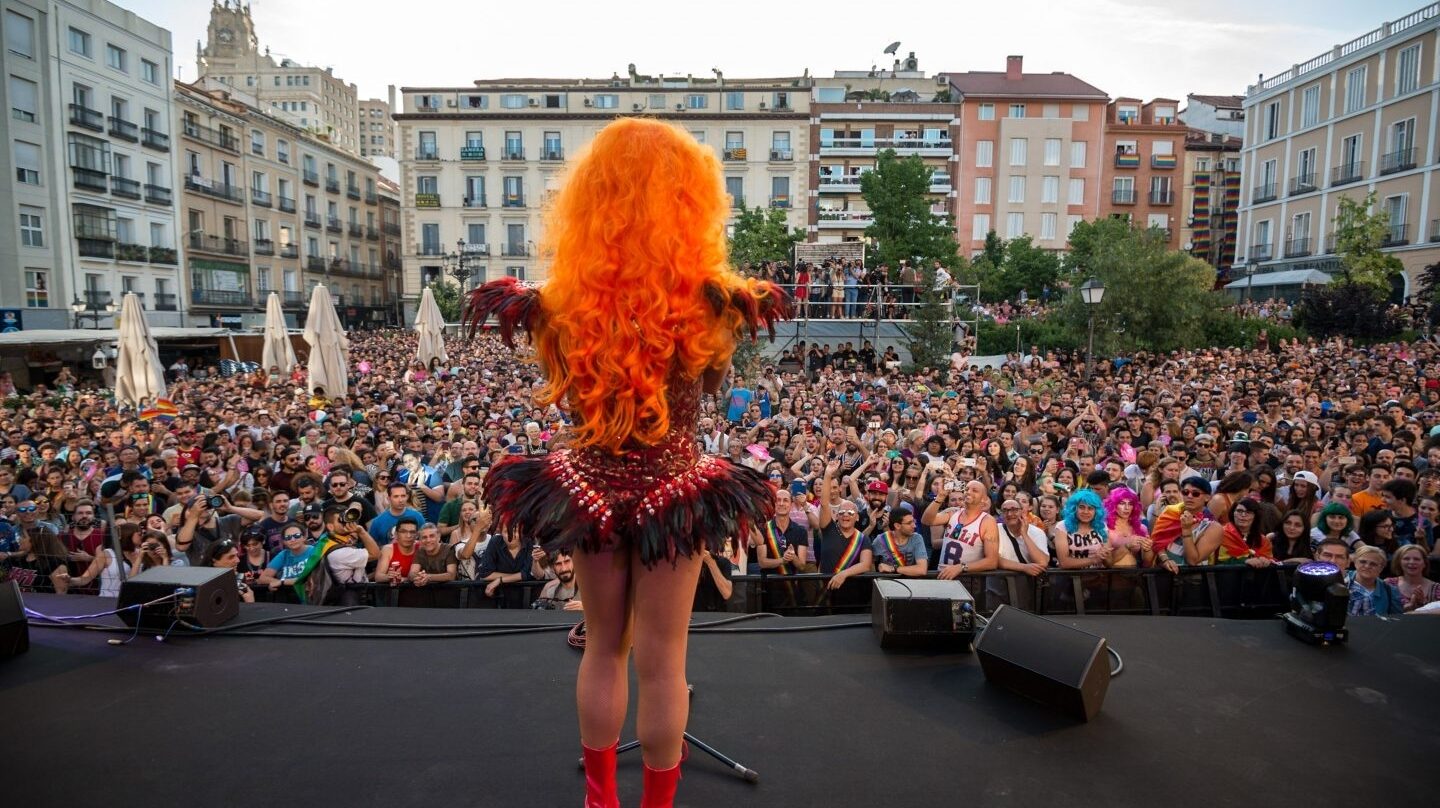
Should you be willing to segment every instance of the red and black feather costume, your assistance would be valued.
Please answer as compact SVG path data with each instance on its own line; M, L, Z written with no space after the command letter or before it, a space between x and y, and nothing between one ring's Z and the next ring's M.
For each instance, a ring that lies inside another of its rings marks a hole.
M636 546L645 565L689 555L703 546L718 554L727 538L740 539L773 516L773 490L761 472L701 453L695 438L703 380L682 378L673 371L668 382L669 431L657 445L629 445L618 455L599 448L560 449L542 457L507 456L492 466L486 478L483 497L499 530L540 541L547 551L578 548L592 552ZM493 314L497 319L502 340L511 348L516 327L531 334L545 327L537 289L522 287L513 277L487 283L469 293L463 319L471 334ZM772 283L761 296L707 286L706 293L713 307L736 306L752 339L763 325L774 339L774 323L789 316L789 297Z

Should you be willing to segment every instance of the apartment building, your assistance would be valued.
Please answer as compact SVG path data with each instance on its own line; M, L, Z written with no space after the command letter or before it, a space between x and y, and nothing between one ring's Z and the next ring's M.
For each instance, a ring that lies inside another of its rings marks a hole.
M175 82L176 129L183 176L180 207L192 322L227 327L259 325L270 291L278 291L291 324L302 323L314 285L326 283L347 328L384 325L389 307L380 249L378 170L365 160L341 150L273 114L256 99L212 78L193 84Z
M395 147L395 123L391 116L391 108L388 102L382 99L368 99L358 102L358 112L359 152L362 157L386 157L392 159L397 159Z
M401 222L401 192L397 184L382 176L378 183L379 198L381 261L385 282L388 322L399 325L403 321L397 302L401 300L403 291L402 261L403 249Z
M1189 128L1243 140L1245 127L1244 104L1245 97L1240 95L1216 95L1187 93L1186 104L1179 112L1180 119Z
M197 45L196 60L200 78L213 78L254 97L260 109L267 109L349 153L360 155L359 109L356 86L334 76L332 69L305 65L288 58L273 59L268 47L261 49L249 3L242 6L239 0L213 0L205 46Z
M1187 129L1177 118L1177 100L1159 98L1143 104L1139 99L1120 97L1109 103L1105 110L1105 153L1102 164L1101 215L1127 218L1138 226L1159 230L1165 234L1168 247L1174 250L1181 245L1180 230L1186 219L1177 199L1182 177L1180 158L1184 148Z
M1183 196L1180 207L1184 220L1180 230L1180 248L1212 265L1217 271L1217 284L1226 282L1237 253L1238 218L1242 186L1240 168L1241 139L1216 132L1190 128L1186 133L1183 156Z
M808 213L797 201L808 186L811 80L807 77L730 79L717 70L712 77L641 75L631 65L628 75L597 79L481 79L468 86L401 88L395 100L402 192L403 263L406 322L411 321L422 287L445 274L460 253L468 256L469 285L506 275L542 282L545 270L536 260L536 244L541 241L541 208L548 193L555 190L564 162L616 116L642 115L672 122L714 149L722 161L725 186L735 206L784 208L791 227L806 227Z
M1024 73L1022 56L1009 56L1005 72L976 71L945 74L960 105L960 136L957 166L958 187L956 230L962 252L971 255L979 253L990 230L1007 239L1029 234L1039 248L1064 249L1070 229L1080 221L1098 216L1101 209L1105 106L1110 98L1102 91L1068 73Z
M1395 298L1412 295L1419 270L1440 259L1440 143L1435 129L1440 111L1440 3L1432 3L1248 87L1245 100L1246 133L1241 167L1246 179L1240 217L1241 251L1235 260L1236 268L1262 273L1250 281L1257 288L1285 289L1313 275L1305 270L1336 271L1333 221L1341 198L1362 199L1371 192L1390 221L1384 249L1402 262L1406 272L1396 281Z
M104 0L3 0L4 52L0 54L10 111L4 129L4 159L13 182L0 187L0 209L13 225L0 229L0 259L10 271L0 273L0 301L20 310L24 329L112 325L122 292L136 292L157 325L179 325L177 270L168 77L172 62L170 32Z

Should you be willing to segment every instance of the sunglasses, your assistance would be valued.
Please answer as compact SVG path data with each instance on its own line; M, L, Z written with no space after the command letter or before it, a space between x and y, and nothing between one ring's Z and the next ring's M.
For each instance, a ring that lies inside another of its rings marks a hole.
M298 533L287 533L282 536L283 541L290 541L301 540L304 538L304 534Z
M36 506L32 505L27 506L19 506L16 510L20 513L30 513L36 511Z
M1207 492L1200 491L1195 489L1186 489L1181 492L1182 496L1191 497L1191 496L1198 497L1207 495Z

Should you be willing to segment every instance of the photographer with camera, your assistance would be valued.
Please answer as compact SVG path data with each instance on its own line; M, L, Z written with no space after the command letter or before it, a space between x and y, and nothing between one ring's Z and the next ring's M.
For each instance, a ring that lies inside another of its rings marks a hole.
M176 554L184 556L192 567L200 565L210 544L225 539L238 542L246 518L256 523L264 518L264 512L255 509L233 506L224 496L197 494L186 504L183 521L175 538Z
M370 562L380 560L382 549L359 521L362 515L361 510L356 503L345 508L332 507L324 510L323 516L325 529L322 538L332 539L338 546L326 555L326 563L340 584L361 583L367 580L366 569Z

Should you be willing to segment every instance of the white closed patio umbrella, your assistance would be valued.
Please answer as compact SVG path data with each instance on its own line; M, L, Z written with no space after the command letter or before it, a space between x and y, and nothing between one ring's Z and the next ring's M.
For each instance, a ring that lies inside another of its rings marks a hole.
M157 345L151 333L139 300L133 293L126 293L123 298L119 318L119 337L115 387L115 400L117 405L128 405L138 409L145 403L152 403L166 395L167 389L164 376L164 368L159 359Z
M297 360L287 329L278 292L272 290L267 301L266 318L263 339L262 362L262 371L268 373L272 367L278 367L281 375L286 376L292 372Z
M418 334L418 347L416 357L427 370L432 359L438 358L442 364L448 363L449 359L445 348L443 335L444 319L429 287L424 287L414 327Z
M310 346L308 365L308 389L313 394L317 388L322 389L327 398L343 397L348 391L348 340L342 327L327 288L322 284L314 288L302 337Z

